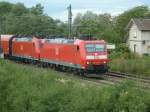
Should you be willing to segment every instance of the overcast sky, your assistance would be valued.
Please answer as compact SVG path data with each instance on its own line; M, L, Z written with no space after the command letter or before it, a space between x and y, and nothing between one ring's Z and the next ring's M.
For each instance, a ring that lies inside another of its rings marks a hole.
M52 17L56 19L59 19L63 21L67 21L67 7L70 3L72 6L73 17L75 17L77 13L85 13L87 11L91 11L98 14L101 13L111 13L113 15L117 15L128 9L132 8L136 6L145 5L150 6L150 0L0 0L1 1L8 1L12 3L15 3L20 2L25 4L25 6L30 7L34 6L35 4L40 3L44 6L44 13L45 13Z

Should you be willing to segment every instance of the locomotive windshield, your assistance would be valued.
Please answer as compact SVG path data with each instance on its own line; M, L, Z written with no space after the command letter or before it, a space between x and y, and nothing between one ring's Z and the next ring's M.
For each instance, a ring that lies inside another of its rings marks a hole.
M105 51L105 47L104 44L86 44L86 46L85 47L87 52L104 52Z

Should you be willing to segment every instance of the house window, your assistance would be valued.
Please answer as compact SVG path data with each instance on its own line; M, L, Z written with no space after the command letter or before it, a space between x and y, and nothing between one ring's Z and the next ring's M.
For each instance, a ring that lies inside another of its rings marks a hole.
M138 37L137 36L137 32L138 31L134 30L133 35L134 38Z
M136 53L136 49L137 45L135 43L134 45L134 53Z

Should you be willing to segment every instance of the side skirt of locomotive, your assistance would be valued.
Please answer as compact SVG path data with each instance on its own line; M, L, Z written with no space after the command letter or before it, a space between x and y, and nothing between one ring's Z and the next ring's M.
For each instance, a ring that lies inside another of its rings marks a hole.
M48 64L50 67L55 69L55 70L68 72L81 75L84 75L84 71L80 65L79 64L75 64L66 62L55 61L43 59L40 59L40 62L44 64Z
M91 66L88 67L87 70L84 70L81 65L77 64L70 63L66 62L54 61L43 59L41 59L41 63L42 62L50 64L54 64L58 69L63 69L61 70L68 71L65 69L70 69L68 70L72 69L74 73L75 72L80 73L81 71L81 74L87 74L85 73L91 74L98 73L96 74L105 73L108 71L108 67L105 63L105 65Z
M26 56L22 56L14 55L12 53L12 56L8 55L5 55L5 59L13 60L14 61L18 63L23 63L36 65L42 67L49 67L56 70L60 71L64 71L72 73L74 73L82 75L84 74L84 72L80 65L76 64L69 63L65 62L53 61L42 59L38 60L40 59L36 59L31 57Z
M66 62L54 61L43 59L40 60L43 62L53 64L64 66L68 66L69 67L81 69L81 66L78 64L68 63Z
M21 56L11 55L13 56L5 55L4 58L7 59L12 60L19 63L22 62L22 63L31 64L38 65L39 64L39 60L34 58Z

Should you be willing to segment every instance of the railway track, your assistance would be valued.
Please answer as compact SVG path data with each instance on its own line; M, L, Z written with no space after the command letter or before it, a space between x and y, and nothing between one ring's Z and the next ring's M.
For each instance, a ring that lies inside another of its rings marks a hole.
M106 85L111 86L115 84L113 81L104 80L101 76L97 77L99 76L95 77L90 78L92 77L87 77L80 75L78 75L70 73L65 73L65 75L70 76L72 76L78 78L79 80L88 82L93 83L97 85ZM63 73L64 73L64 72L63 71Z
M150 91L150 79L145 77L139 77L131 75L125 73L115 72L109 72L104 75L104 76L108 78L108 77L112 77L119 78L117 79L121 81L119 83L124 80L130 80L134 82L135 82L135 86L138 87L142 88L145 92L146 89L146 91Z
M99 85L99 84L112 86L112 85L116 84L112 81L111 81L100 79L99 80L95 79L91 79L83 77L82 78L82 79L88 81L89 82L93 82L91 83L95 82L94 83Z
M85 79L91 81L92 81L96 83L105 84L110 85L121 84L123 81L128 80L135 82L135 87L140 88L144 91L150 92L150 79L145 77L139 77L123 73L117 72L109 72L104 74L98 75L92 74L89 79ZM96 78L91 78L93 76Z
M108 76L117 77L119 78L132 80L145 83L150 84L150 78L142 77L138 77L133 75L125 74L127 73L113 72L109 72L105 74Z
M102 85L100 84L104 85L113 86L117 84L118 85L119 85L125 81L126 80L131 80L135 82L135 88L140 89L144 92L146 92L150 93L150 85L149 81L150 81L149 79L145 79L137 78L137 77L135 78L134 76L130 76L126 77L127 76L121 76L124 74L120 75L122 74L116 72L115 74L113 71L113 74L111 72L101 75L94 77L96 78L93 78L89 77L91 78L85 77L78 77L83 79L81 80L85 80L89 82L94 83L98 85Z

